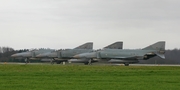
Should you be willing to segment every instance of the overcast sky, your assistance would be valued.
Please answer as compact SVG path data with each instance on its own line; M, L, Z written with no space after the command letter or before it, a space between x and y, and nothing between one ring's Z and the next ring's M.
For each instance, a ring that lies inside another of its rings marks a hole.
M180 48L180 0L0 0L0 46L7 46L11 47L15 49L25 49L38 48L51 48L55 49L66 48L72 48L76 47L81 44L88 42L94 42L94 49L102 48L114 42L119 41L124 41L124 48L131 48L129 49L138 48L142 48L154 43L158 41L166 41L166 49Z

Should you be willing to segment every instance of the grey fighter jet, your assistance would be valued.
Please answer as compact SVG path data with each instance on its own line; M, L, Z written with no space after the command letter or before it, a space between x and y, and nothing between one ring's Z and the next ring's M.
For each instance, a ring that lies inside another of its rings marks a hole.
M26 64L30 62L30 59L36 59L36 55L38 55L42 53L47 53L55 51L56 50L48 49L41 49L37 50L34 50L20 53L17 53L10 56L13 58L24 58L25 60L25 62Z
M73 56L75 57L73 58L88 58L92 60L96 59L99 60L105 60L111 62L124 63L125 66L129 66L130 63L137 63L139 59L140 60L147 60L155 56L159 56L161 58L165 59L165 55L164 57L165 51L165 41L161 41L159 42L158 42L154 44L142 49L133 50L127 49L129 50L121 49L105 49L94 52L89 53L85 53Z
M92 52L93 50L93 43L91 42L87 42L89 43L86 43L77 47L73 49L68 49L60 50L49 53L43 53L36 56L38 58L51 58L52 59L51 64L54 64L55 61L58 65L59 64L62 62L66 62L70 59L72 59L74 55L88 52Z
M79 59L73 59L69 60L69 62L74 63L84 63L86 65L90 65L95 62L98 62L98 60L87 58L83 58ZM120 42L116 42L105 47L103 48L106 49L122 49L123 47L123 42L119 41ZM94 52L94 51L93 50L93 52ZM92 52L91 51L91 53L92 53Z

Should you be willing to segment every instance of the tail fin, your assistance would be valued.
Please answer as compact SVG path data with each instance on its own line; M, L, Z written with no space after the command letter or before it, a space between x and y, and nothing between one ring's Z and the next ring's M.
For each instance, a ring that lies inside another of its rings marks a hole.
M93 49L93 42L90 42L86 43L75 48L73 49Z
M165 41L162 41L158 42L147 47L142 50L156 50L158 52L154 52L156 55L164 59L165 59L165 55L164 57L165 51Z
M158 42L147 47L142 50L165 50L165 41L161 41L159 42Z
M109 45L103 48L112 49L123 49L123 42L116 42L114 43Z

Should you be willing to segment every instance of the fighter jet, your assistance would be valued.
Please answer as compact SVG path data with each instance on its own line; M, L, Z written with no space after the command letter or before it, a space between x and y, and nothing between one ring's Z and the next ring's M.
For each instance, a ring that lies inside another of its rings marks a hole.
M10 56L13 58L24 58L25 60L25 62L26 64L30 62L30 59L35 59L36 55L38 55L42 53L48 53L56 50L48 49L40 49L38 50L34 50L20 53L17 53Z
M94 52L89 53L85 53L73 56L75 57L73 58L88 58L92 60L96 59L99 60L105 60L111 62L123 63L125 66L129 66L130 63L137 63L139 59L140 60L147 60L153 57L158 56L161 58L165 59L165 55L164 57L165 51L165 41L161 41L159 42L158 42L147 47L142 49L133 50L127 49L128 50L122 49L105 49Z
M98 60L87 58L83 58L79 59L73 59L69 60L69 62L74 63L84 63L86 65L90 65L95 62L98 62ZM105 47L102 49L122 49L123 47L123 42L119 41L120 42L116 42ZM95 52L95 51L96 50L92 51ZM87 53L87 52L86 51L86 53ZM88 53L89 53L89 52L88 51ZM92 52L91 51L91 53L92 53ZM83 54L83 53L82 52L82 54Z
M73 49L68 49L60 50L49 53L43 53L36 56L38 58L51 58L52 59L51 64L54 64L55 61L56 63L59 64L62 62L66 62L70 59L72 59L74 55L83 53L88 52L92 52L93 50L93 43L91 42L87 42L89 43L86 43L77 47Z

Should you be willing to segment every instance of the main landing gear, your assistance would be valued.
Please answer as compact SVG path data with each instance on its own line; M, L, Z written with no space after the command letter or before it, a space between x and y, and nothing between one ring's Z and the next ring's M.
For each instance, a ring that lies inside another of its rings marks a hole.
M129 63L124 63L125 66L129 66Z

